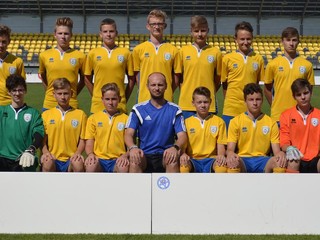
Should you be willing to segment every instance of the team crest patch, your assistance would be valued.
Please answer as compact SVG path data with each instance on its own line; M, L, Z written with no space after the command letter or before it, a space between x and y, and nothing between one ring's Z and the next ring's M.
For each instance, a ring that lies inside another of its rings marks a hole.
M25 121L26 122L30 122L32 118L32 115L30 113L26 113L26 115L25 113L23 117Z
M103 127L103 123L102 122L98 122L97 125L99 127Z
M304 74L306 71L306 67L304 66L300 66L299 69L300 74Z
M256 71L258 70L258 63L254 62L252 65L255 72Z
M317 125L318 127L319 122L318 118L311 118L311 122L312 126L316 127Z
M71 58L69 61L72 66L75 66L77 61L76 60L75 58Z
M262 133L265 135L269 133L270 129L268 126L263 126L262 129Z
M101 56L97 56L96 59L97 61L101 61L102 59L102 57Z
M122 55L118 55L117 60L118 58L118 62L123 63L124 61L124 56Z
M73 128L75 128L79 125L79 121L77 120L71 120L71 124Z
M16 68L11 66L10 68L9 66L9 72L11 75L16 73Z
M233 66L234 69L238 68L238 64L236 63L234 63Z
M171 54L169 53L165 53L164 58L165 56L165 60L167 60L167 61L171 59Z
M49 62L54 62L54 58L52 56L50 59L49 57Z
M207 57L207 59L209 63L213 63L214 61L214 56L211 55Z
M210 129L211 133L215 134L216 133L218 129L217 126L210 126Z
M120 131L121 131L125 128L125 124L123 122L119 122L117 125L117 129Z
M189 134L194 134L196 132L195 129L196 128L190 128L189 132L191 133Z
M281 65L278 69L279 72L283 72L284 70L282 66Z

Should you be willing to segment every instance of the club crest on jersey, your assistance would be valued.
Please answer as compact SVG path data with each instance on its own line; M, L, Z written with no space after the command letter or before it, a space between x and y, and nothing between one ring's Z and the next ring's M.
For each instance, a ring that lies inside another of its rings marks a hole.
M207 59L209 63L213 63L214 61L214 56L211 55L207 57Z
M196 128L190 128L189 132L191 133L189 134L194 134L196 132L195 129Z
M32 118L32 115L30 113L26 113L26 115L25 113L23 117L25 121L26 122L30 122Z
M102 59L102 57L101 56L97 56L96 59L97 61L101 61Z
M77 61L76 60L75 58L71 58L69 61L72 66L75 66Z
M300 66L299 68L299 72L302 74L304 74L306 71L306 67L304 66Z
M312 126L316 127L317 125L318 127L319 122L318 118L311 118L311 122Z
M11 66L10 68L9 66L9 73L11 74L15 74L16 72L16 68Z
M123 63L124 61L124 56L122 55L118 55L117 60L118 58L118 62Z
M216 133L218 129L217 126L210 126L210 129L211 133L215 134Z
M79 125L79 121L77 120L73 120L75 119L71 120L71 124L73 128L75 128Z
M262 133L265 135L269 133L270 129L268 126L263 126L262 129Z
M254 62L252 65L255 72L256 71L258 70L258 63Z
M171 54L169 53L165 53L164 58L165 56L165 60L167 60L167 61L171 59Z
M233 66L234 69L237 69L238 68L238 64L236 63L234 63Z
M122 122L119 122L117 125L117 129L120 131L124 130L125 126L126 125Z

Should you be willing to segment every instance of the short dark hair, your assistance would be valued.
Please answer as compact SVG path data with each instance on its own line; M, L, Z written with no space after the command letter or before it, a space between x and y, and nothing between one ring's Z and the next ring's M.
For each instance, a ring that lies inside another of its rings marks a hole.
M299 33L297 29L293 27L289 27L285 28L282 32L281 40L282 39L286 38L297 37L299 40Z
M8 26L4 25L0 25L0 36L7 36L10 42L10 38L11 30Z
M69 17L60 17L56 19L55 27L54 31L56 32L57 27L61 26L65 26L69 28L70 32L72 33L73 26L73 22L71 18Z
M251 95L255 93L260 93L262 97L263 96L263 92L262 89L259 84L255 83L248 83L250 84L246 84L243 90L244 96L244 100L246 100L246 97L249 95Z
M211 93L209 89L205 87L202 86L198 87L193 91L193 93L192 97L194 101L194 96L197 95L202 95L210 99L211 99Z
M120 90L117 84L113 82L112 83L108 83L102 86L101 90L102 96L103 96L105 92L109 91L113 91L118 95L116 96L120 97Z
M312 87L310 83L307 79L301 78L296 79L292 84L291 87L292 94L293 96L297 93L303 89L307 87L310 92L312 93Z
M196 15L191 17L191 28L204 27L208 28L208 23L206 17L202 15Z
M113 25L117 31L117 28L115 20L110 18L106 18L104 19L100 22L100 31L103 25Z
M253 29L252 25L248 22L244 21L237 23L235 27L235 37L237 37L237 34L239 30L245 30L251 33L252 35L253 33Z
M25 87L24 88L27 92L27 87L25 79L20 75L14 74L15 75L11 75L7 77L6 82L6 88L7 88L9 92L13 90L15 88L19 86Z

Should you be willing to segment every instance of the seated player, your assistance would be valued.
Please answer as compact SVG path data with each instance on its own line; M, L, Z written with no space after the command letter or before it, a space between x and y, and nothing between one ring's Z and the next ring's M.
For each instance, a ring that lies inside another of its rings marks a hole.
M227 143L226 127L224 121L218 116L209 113L211 102L212 104L211 94L209 89L205 87L199 87L194 90L192 102L196 110L196 114L186 119L185 122L188 138L186 151L180 156L180 172L207 172L205 173L214 172L227 172L225 153L225 146Z
M57 102L57 106L46 111L42 115L44 125L46 134L45 136L41 159L42 171L47 172L84 172L84 159L82 155L85 145L85 130L87 118L86 114L82 110L74 108L70 106L70 100L73 93L70 81L65 78L58 78L53 83L53 96Z
M24 98L27 91L27 86L24 78L19 75L10 75L6 80L6 87L11 97L12 101L10 105L0 106L0 165L0 171L32 171L36 170L38 163L37 157L35 156L37 148L41 147L43 140L44 130L41 115L37 110L26 105Z
M263 99L263 95L261 87L257 84L251 83L244 86L244 99L247 107L247 111L237 116L233 119L230 122L228 133L227 156L227 160L228 172L243 172L256 173L271 172L282 173L286 171L286 162L285 153L280 150L279 139L279 131L277 123L261 111ZM274 157L269 156L270 152L270 144Z
M102 96L102 101L105 109L97 112L90 116L88 119L85 138L86 140L86 146L85 148L87 155L85 162L85 167L87 172L117 172L124 173L129 171L129 161L125 146L124 137L125 124L126 124L128 117L126 114L119 112L118 105L121 100L119 87L114 83L107 83L101 88Z
M311 106L312 87L310 83L307 79L300 79L295 80L291 85L291 89L293 97L296 101L297 105L283 112L280 117L280 145L283 151L286 151L286 154L288 162L287 172L299 173L297 172L306 173L320 173L320 163L319 159L320 145L320 110Z

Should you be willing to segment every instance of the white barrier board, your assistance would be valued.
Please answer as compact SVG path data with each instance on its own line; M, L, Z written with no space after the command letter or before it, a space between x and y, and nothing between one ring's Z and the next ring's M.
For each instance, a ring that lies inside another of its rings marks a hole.
M84 173L10 173L0 172L0 233L140 233L151 234L151 174L117 174L95 173L92 174Z
M319 219L320 213L319 205L320 201L320 193L319 189L320 175L315 174L192 174L152 174L152 233L157 234L320 234L320 223Z

